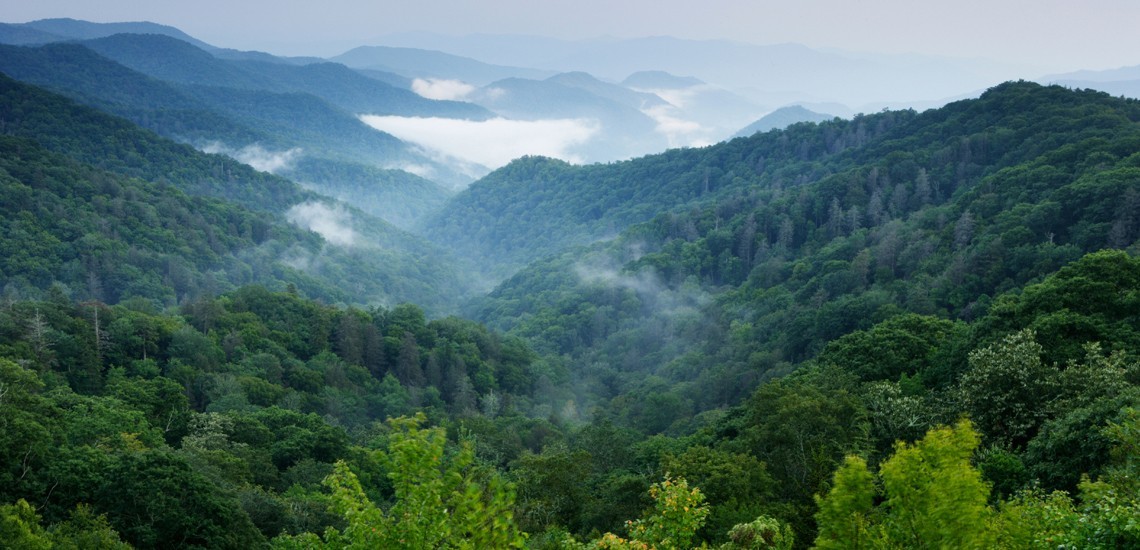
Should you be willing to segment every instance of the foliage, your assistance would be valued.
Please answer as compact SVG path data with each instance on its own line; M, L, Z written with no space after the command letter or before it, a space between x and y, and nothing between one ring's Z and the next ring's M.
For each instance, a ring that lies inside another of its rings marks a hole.
M825 499L816 495L816 500L819 510L816 515L819 531L815 541L815 546L822 549L849 549L870 548L872 544L870 529L872 518L872 504L877 492L874 483L874 478L868 469L865 461L851 454L835 473L833 483Z
M683 478L672 479L668 478L650 487L650 495L654 502L654 509L646 511L642 519L627 521L626 525L629 532L629 540L612 533L607 533L593 543L584 545L568 541L568 546L586 549L646 549L655 548L677 550L689 548L692 538L703 523L709 512L708 506L704 504L704 496L698 488L691 488Z
M453 456L445 456L445 432L439 428L421 429L419 425L427 419L421 414L416 417L390 420L393 431L389 436L388 450L378 458L386 467L395 490L394 505L384 512L368 499L355 475L345 462L338 462L325 483L333 492L332 509L344 517L347 525L343 531L332 529L326 531L323 546L311 536L291 537L285 536L273 541L278 548L317 546L341 548L522 548L525 537L513 523L513 489L495 475L484 481L473 464L474 456L469 446L464 446Z
M765 549L790 550L794 543L794 534L789 526L769 517L761 516L751 522L734 526L728 533L729 542L721 546L721 550L760 550Z
M880 475L886 500L882 505L887 510L882 525L886 537L897 544L914 547L985 548L990 546L992 534L987 531L991 512L986 505L990 489L983 481L980 473L969 462L980 440L969 422L963 422L952 428L935 429L913 446L899 445L894 455L881 465Z
M343 205L320 203L323 199L282 178L263 173L224 157L206 154L41 89L11 80L0 76L0 120L5 120L5 137L0 142L0 187L6 199L0 246L5 284L23 293L42 292L58 281L83 298L112 304L136 296L167 305L257 282L281 288L292 285L309 295L333 302L384 303L414 300L439 311L450 311L466 287L435 246ZM327 241L311 230L295 207L314 208L338 219L343 233L353 235L351 242Z
M1020 447L1033 437L1047 413L1038 403L1055 399L1058 373L1055 369L1041 363L1042 347L1035 342L1035 333L1028 329L1009 336L990 346L970 353L969 358L970 367L961 377L959 382L963 405L983 433L1002 444Z
M964 421L953 428L936 428L913 446L899 443L894 454L882 464L879 474L882 483L884 500L872 511L873 482L864 462L856 458L849 458L842 469L837 472L834 485L827 497L820 499L819 532L816 545L822 548L906 547L911 548L990 548L993 542L990 523L993 512L987 505L989 487L982 481L980 473L970 464L970 458L980 440L969 423Z
M498 278L543 255L467 310L493 328L438 312L452 310L467 284L434 260L438 249L341 206L368 247L336 246L281 219L290 206L316 198L292 183L189 148L38 89L0 78L0 187L5 198L0 246L0 513L6 541L69 547L241 546L482 547L789 547L1135 547L1136 409L1140 405L1137 318L1138 103L1093 93L1013 82L939 109L862 115L614 164L577 167L548 159L522 158L456 196L427 227L434 240L472 256L481 273ZM73 80L56 77L54 87L173 135L206 136L212 131L277 144L344 131L326 146L356 152L394 147L314 96L164 84L118 68L74 44L2 55L5 64L73 60ZM244 79L325 93L331 90L298 74L351 78L318 63L310 72L250 63L221 63L172 43L156 43L193 64L149 67L191 77ZM295 173L345 180L351 194L396 176L330 156L297 165ZM140 64L149 62L129 36L101 43ZM122 87L101 92L81 83L91 74L117 74ZM420 194L415 208L439 208L437 191L404 177ZM343 304L394 303L402 296L422 303L365 308Z

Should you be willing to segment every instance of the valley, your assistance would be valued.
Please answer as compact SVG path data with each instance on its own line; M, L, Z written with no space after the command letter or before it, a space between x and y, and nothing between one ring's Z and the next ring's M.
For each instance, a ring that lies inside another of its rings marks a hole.
M0 25L0 540L19 548L871 548L1127 548L1139 544L1140 272L1140 108L1129 69L1021 75L1008 64L847 54L804 47L662 37L603 40L407 33L322 58L219 48L170 25L48 19Z

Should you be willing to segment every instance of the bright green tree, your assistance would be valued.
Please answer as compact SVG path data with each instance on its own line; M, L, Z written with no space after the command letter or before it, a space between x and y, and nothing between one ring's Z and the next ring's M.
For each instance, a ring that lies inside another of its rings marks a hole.
M863 459L856 456L848 456L842 466L836 471L831 489L826 498L815 497L819 510L816 515L819 530L815 543L816 547L823 549L837 549L852 550L872 547L869 531L875 493L874 478Z
M938 428L931 431L921 440L913 445L899 444L894 455L880 466L880 474L886 499L883 504L887 512L883 527L888 538L905 547L918 548L988 548L993 540L986 526L993 511L986 506L990 488L982 480L981 473L970 464L970 459L979 442L979 437L967 420L951 428Z
M821 548L925 548L960 549L992 547L995 539L991 526L993 511L988 506L989 487L982 479L979 471L970 464L970 459L979 442L979 437L967 420L953 426L933 429L921 440L912 445L898 443L894 454L881 465L879 474L885 500L873 510L870 503L874 493L873 479L861 458L849 458L836 474L833 487L827 497L819 499L819 535L815 544Z
M599 539L587 544L580 544L570 538L562 546L580 550L680 550L690 548L691 541L709 514L709 506L704 503L704 496L698 488L689 486L688 482L681 478L672 479L667 477L662 482L652 485L649 492L655 506L646 512L643 518L626 522L629 534L627 539L613 533L606 533Z
M395 491L395 503L387 510L382 510L368 498L356 476L345 462L339 460L325 483L332 491L332 510L344 517L347 525L343 532L329 528L322 539L310 534L295 537L283 536L273 540L276 548L444 548L467 549L490 548L521 548L526 538L516 525L513 516L514 496L513 487L496 475L484 476L474 465L474 453L470 445L464 444L450 457L445 453L446 435L444 428L419 428L427 418L420 412L414 417L389 420L393 431L389 437L387 450L377 457L386 467Z
M13 548L20 548L30 550L48 550L52 548L52 543L40 524L40 518L31 505L23 499L19 499L15 504L0 506L0 541Z

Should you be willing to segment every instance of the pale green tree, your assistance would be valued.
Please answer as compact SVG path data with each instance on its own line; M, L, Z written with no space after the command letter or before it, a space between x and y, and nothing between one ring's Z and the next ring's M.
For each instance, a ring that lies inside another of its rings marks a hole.
M649 492L655 506L640 519L626 522L629 534L629 539L607 532L599 539L585 545L568 538L563 545L567 548L578 550L682 550L690 548L694 536L709 514L709 507L704 501L704 496L698 488L689 486L688 482L682 478L674 479L667 477L663 481L652 485Z
M815 544L817 548L853 550L872 547L869 532L874 497L876 492L874 478L863 459L856 456L848 456L842 466L836 471L831 489L826 498L815 497L819 510L816 515L818 526L818 532Z
M380 548L433 549L521 548L526 540L513 519L514 496L513 487L494 474L482 475L474 465L474 453L470 445L461 445L456 453L446 454L446 432L441 428L420 428L427 418L420 412L414 417L389 420L393 431L389 437L387 449L377 457L386 468L395 491L395 503L385 512L367 497L357 477L345 462L339 460L324 484L332 490L332 511L344 516L347 525L343 532L329 528L322 539L312 534L279 537L273 541L276 548L327 548L366 549Z
M929 431L923 439L911 445L899 442L893 455L881 464L879 475L884 501L873 508L874 479L861 459L850 457L835 475L833 486L827 497L819 498L817 547L833 549L881 548L956 549L991 548L995 540L992 527L994 512L987 504L990 488L969 461L979 443L979 437L968 421L962 421L952 428L942 427Z

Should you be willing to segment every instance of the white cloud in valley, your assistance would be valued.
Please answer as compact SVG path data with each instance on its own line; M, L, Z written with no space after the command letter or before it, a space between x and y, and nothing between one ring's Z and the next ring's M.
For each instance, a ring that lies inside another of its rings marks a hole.
M355 246L359 240L359 236L351 227L351 214L340 206L333 207L319 202L307 202L293 206L286 214L288 221L299 227L318 233L329 243L342 246Z
M572 162L582 162L574 152L574 148L587 142L598 133L600 127L595 121L580 119L557 119L530 121L511 120L500 118L483 121L431 118L364 115L360 119L372 127L426 148L436 150L451 156L491 168L500 167L517 158L528 155L539 155L557 158Z
M283 151L270 151L257 144L250 145L239 149L233 149L219 142L212 142L202 148L202 152L225 155L250 166L259 171L276 174L282 171L292 168L296 161L302 155L303 150L299 148L293 148Z
M612 288L632 290L641 298L644 307L655 314L672 317L700 315L700 309L710 302L710 296L696 285L685 284L677 288L670 288L653 269L645 268L632 272L624 271L615 258L599 257L595 256L578 261L573 268L575 274L582 283L601 285ZM626 254L634 254L625 261L634 261L643 251L630 249Z
M427 79L417 78L412 81L412 90L417 94L428 99L439 100L463 100L476 89L476 87L458 80L438 79Z
M666 138L670 147L698 147L708 145L714 142L711 129L706 128L697 122L678 117L675 108L669 105L660 105L641 111L656 122L655 130Z

